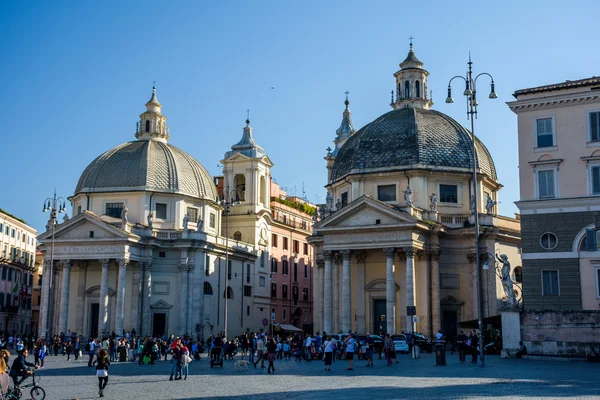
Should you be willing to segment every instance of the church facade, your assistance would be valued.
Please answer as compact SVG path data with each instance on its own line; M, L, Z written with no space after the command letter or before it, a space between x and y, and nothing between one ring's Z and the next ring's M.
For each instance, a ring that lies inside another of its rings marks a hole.
M103 153L85 169L70 200L72 207L72 217L55 226L53 241L50 228L39 236L46 271L52 271L52 280L43 279L39 329L39 337L70 331L89 337L135 330L138 334L155 336L173 334L200 337L220 332L233 336L249 330L258 331L263 328L262 321L269 317L269 274L268 265L271 233L270 226L269 190L271 161L254 141L248 120L241 141L224 155L221 193L206 169L190 155L169 143L170 131L155 89L137 125L135 139ZM51 258L50 251L52 240L55 247ZM51 317L46 325L48 312Z
M472 134L450 117L431 109L433 103L427 92L428 73L416 56L411 44L409 54L395 74L396 89L392 96L392 110L356 131L353 125L347 97L340 128L336 132L334 149L329 149L325 158L328 172L327 202L309 240L314 247L316 261L314 314L316 331L391 334L410 331L413 321L415 331L431 337L440 330L453 337L461 328L477 327L477 267L482 268L484 324L499 324L499 309L506 297L495 259L495 254L506 254L512 266L512 279L516 284L520 279L520 229L518 220L498 215L499 182L491 155L482 142L476 137L476 155L472 154ZM474 249L474 212L480 215L480 248ZM477 164L478 199L472 196L472 164L475 156ZM480 252L482 265L475 265L475 251ZM416 306L416 318L412 318L407 306Z

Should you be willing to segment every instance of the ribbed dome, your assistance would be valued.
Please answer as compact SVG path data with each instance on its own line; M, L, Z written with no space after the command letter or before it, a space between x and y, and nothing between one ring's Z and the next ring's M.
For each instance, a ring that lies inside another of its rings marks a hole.
M473 156L470 132L450 117L440 112L418 108L403 108L386 113L362 128L345 142L339 151L332 169L332 181L334 182L351 173L363 173L411 169L432 169L438 167L446 171L468 172L472 165ZM491 156L485 146L476 137L476 145L479 171L493 180L497 180L496 170Z
M217 191L211 176L199 162L182 150L163 141L155 140L139 140L122 144L96 158L84 171L76 187L75 194L83 192L95 192L152 191L167 193L175 193L213 200L217 199Z

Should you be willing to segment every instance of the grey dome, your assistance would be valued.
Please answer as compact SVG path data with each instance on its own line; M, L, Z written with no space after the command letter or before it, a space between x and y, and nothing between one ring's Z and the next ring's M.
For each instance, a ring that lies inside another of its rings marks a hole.
M176 147L159 140L139 140L125 143L114 148L101 155L89 164L82 174L76 187L75 194L86 192L94 192L152 191L167 193L175 193L213 200L217 199L217 191L211 176L201 164L187 153Z
M418 108L404 108L388 112L365 126L346 141L339 151L332 169L332 181L334 182L349 174L412 169L431 169L435 167L447 171L468 172L472 165L473 156L472 151L471 134L455 120L440 112ZM496 170L491 155L481 141L476 138L476 145L479 171L497 182Z

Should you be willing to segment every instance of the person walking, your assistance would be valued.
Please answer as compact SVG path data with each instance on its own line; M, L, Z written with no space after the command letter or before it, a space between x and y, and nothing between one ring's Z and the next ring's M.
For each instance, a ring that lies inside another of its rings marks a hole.
M457 345L457 349L459 353L459 357L460 363L464 363L466 359L467 344L466 346L466 344L468 339L466 335L465 335L463 331L461 331L456 340Z
M108 372L110 364L108 353L108 350L102 349L99 353L96 359L93 363L96 367L96 375L98 379L99 393L99 397L104 397L104 389L106 388L108 381Z
M389 334L385 335L384 343L385 353L385 357L387 361L387 366L391 366L392 364L392 352L394 347L394 343Z
M88 367L92 367L93 365L94 357L96 348L96 344L94 340L92 339L91 338L85 348L89 356Z
M79 338L76 338L74 343L73 348L74 353L75 361L77 361L79 357L81 349L81 343Z
M274 363L276 359L277 355L277 345L274 339L272 337L268 342L267 346L268 368L268 373L275 373L275 368Z
M261 368L265 368L264 365L264 353L265 347L264 340L264 336L262 333L257 339L256 343L257 345L257 358L255 362L253 364L256 369L256 367L259 361L261 362Z
M73 350L73 348L72 344L70 340L68 340L65 345L65 349L67 357L67 360L65 361L70 361L71 354Z
M189 363L193 360L190 356L190 352L187 346L182 346L181 366L180 379L182 374L184 378L182 379L187 380L189 369Z
M475 330L472 330L471 334L468 339L467 343L469 346L471 350L472 356L472 363L477 363L479 350L478 352L478 337Z
M181 344L179 338L174 342L174 346L169 350L172 355L172 364L169 381L173 381L175 375L175 380L181 380L181 357L182 353L180 345Z
M366 338L364 342L365 354L366 360L367 358L367 363L366 367L372 367L374 366L373 361L374 339L371 337L370 333L366 333Z
M332 340L331 342L331 338L327 336L324 341L323 345L324 349L324 357L325 371L330 371L331 366L333 357L334 350L334 346Z
M346 358L348 361L348 366L347 370L352 371L353 369L353 362L355 345L355 341L354 334L350 334L345 340L346 346Z

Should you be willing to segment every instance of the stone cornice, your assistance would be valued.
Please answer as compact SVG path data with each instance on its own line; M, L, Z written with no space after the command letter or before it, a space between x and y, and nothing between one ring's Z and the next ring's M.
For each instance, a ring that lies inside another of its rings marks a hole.
M553 108L557 106L565 106L583 104L600 101L600 93L596 92L585 92L583 93L576 93L551 97L534 98L530 99L510 102L506 103L513 112L517 113L531 110Z

